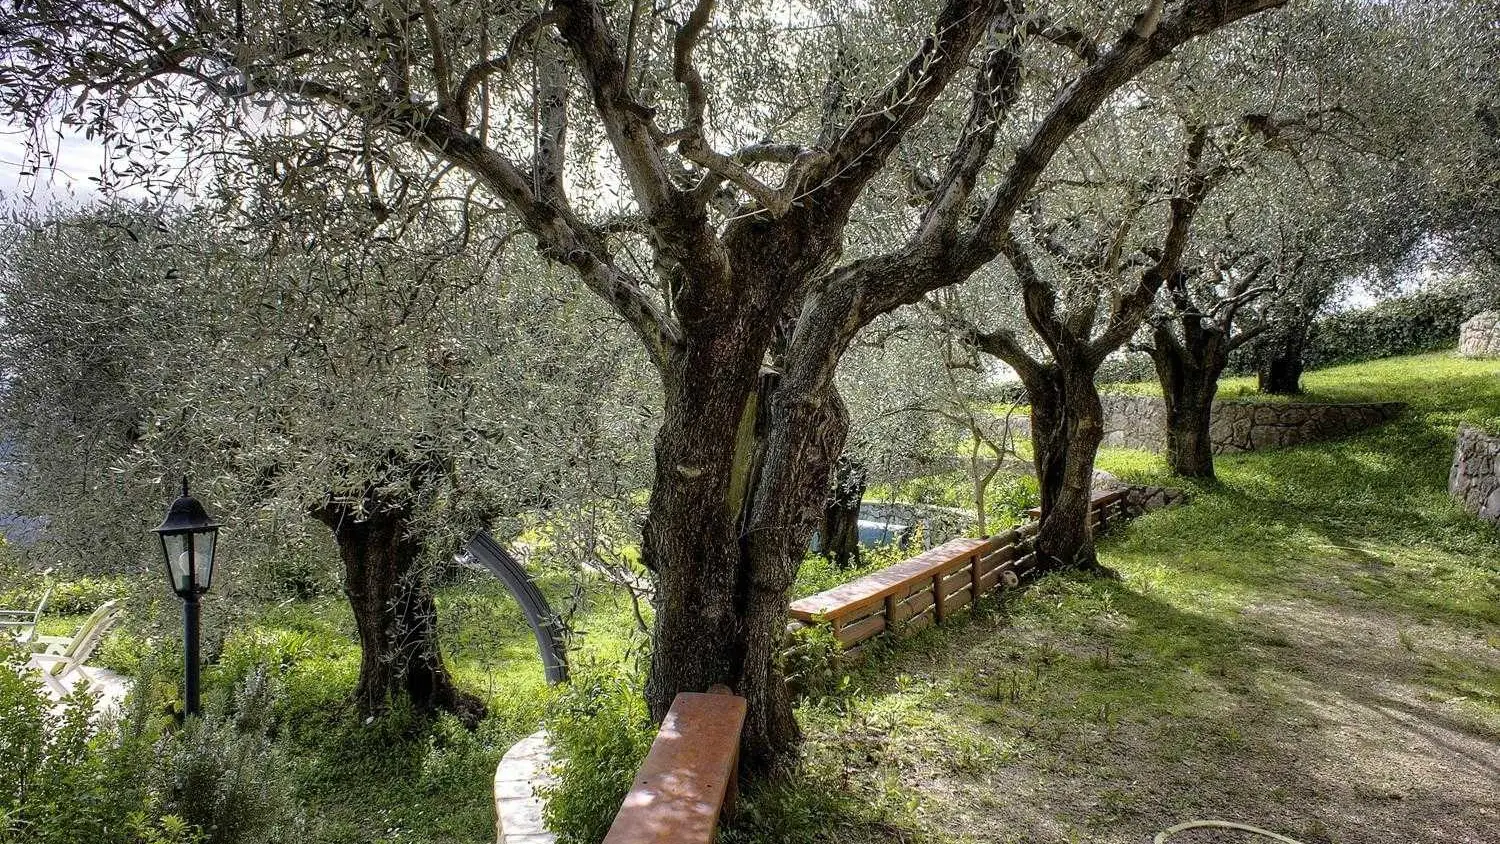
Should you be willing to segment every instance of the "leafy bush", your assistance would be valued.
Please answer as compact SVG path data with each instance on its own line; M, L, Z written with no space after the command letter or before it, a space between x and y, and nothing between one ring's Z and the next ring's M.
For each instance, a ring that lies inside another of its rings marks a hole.
M93 702L86 692L78 692L56 706L35 677L28 674L27 656L12 648L5 648L0 669L0 842L7 844L73 844L77 842L179 844L195 840L195 833L184 824L151 814L150 797L142 782L151 758L151 735L156 725L145 719L128 719L115 728L95 729Z
M1003 529L998 525L1015 525L1026 521L1026 511L1040 504L1039 480L1033 475L998 475L988 488L986 499L986 509L990 530L995 533Z
M1452 347L1456 344L1461 324L1475 313L1500 304L1495 294L1476 287L1459 286L1418 292L1385 300L1367 308L1332 315L1317 321L1305 363L1311 368L1412 354Z
M258 669L237 689L226 711L209 713L187 722L183 729L164 737L156 747L161 764L154 772L152 788L165 809L204 831L210 844L255 844L281 841L295 834L303 822L292 796L292 779L286 752L271 737L276 688L265 672Z
M496 765L503 753L516 739L515 731L498 719L486 719L475 729L469 729L454 715L444 713L430 723L423 751L420 758L417 783L425 795L472 795L476 783L485 783L494 777Z
M827 623L801 626L790 634L782 654L782 670L787 682L797 696L816 700L827 696L840 688L847 678L839 663L842 646Z
M127 582L117 579L82 578L46 583L27 577L30 582L0 592L0 607L33 609L49 585L53 588L46 610L47 615L77 615L88 614L106 601L125 597L129 590Z
M335 593L338 585L338 575L327 558L305 551L300 553L286 552L267 556L261 563L258 580L269 586L274 594L286 595L305 600L322 595Z
M1124 351L1107 358L1097 372L1095 380L1098 385L1129 383L1154 380L1157 376L1153 361L1147 353L1132 351Z
M543 816L549 828L558 834L561 844L593 844L603 839L654 739L655 731L634 678L612 675L596 670L577 674L551 709L544 723L552 743L556 784L542 790L546 805Z

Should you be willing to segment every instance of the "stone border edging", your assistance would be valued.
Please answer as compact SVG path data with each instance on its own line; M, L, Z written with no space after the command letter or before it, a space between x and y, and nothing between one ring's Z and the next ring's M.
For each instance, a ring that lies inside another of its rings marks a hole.
M547 770L551 762L551 749L545 730L539 730L510 747L496 768L493 789L496 817L497 844L556 844L556 835L547 830L543 820L543 801L537 793L538 786L549 785L555 780Z

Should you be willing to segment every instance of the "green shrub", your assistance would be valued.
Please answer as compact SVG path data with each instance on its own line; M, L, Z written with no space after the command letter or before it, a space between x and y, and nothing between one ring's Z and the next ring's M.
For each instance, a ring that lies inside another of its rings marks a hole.
M839 689L848 677L838 661L843 648L828 624L804 625L789 634L782 655L782 670L788 684L797 696L815 700L828 696Z
M1142 352L1124 351L1107 358L1098 371L1094 380L1100 385L1146 381L1154 380L1157 376L1153 361L1148 354Z
M50 584L52 591L45 612L47 616L88 614L106 601L126 597L130 589L126 581L118 579L79 578L62 581L55 581L21 573L13 573L11 587L0 593L0 607L33 609Z
M209 844L253 844L279 842L295 834L304 823L293 796L293 779L285 750L272 737L275 686L263 669L252 672L237 689L226 711L212 712L186 722L182 729L163 737L157 748L160 761L152 785L162 808L204 831Z
M74 844L87 841L109 844L145 841L132 817L147 818L151 800L142 784L150 756L148 725L132 720L118 726L97 730L93 723L93 702L86 692L76 693L55 707L36 678L28 674L26 655L6 646L0 660L0 758L0 841L4 844ZM177 835L153 820L158 839L175 843L193 840L187 832Z
M1026 521L1026 511L1040 504L1039 480L1033 475L998 475L986 491L986 513L990 532L1002 531L1002 525L1016 525Z
M148 658L151 646L147 639L132 630L117 627L102 641L90 663L132 678L141 672L141 663Z
M1468 289L1444 289L1414 293L1382 301L1370 307L1332 315L1317 321L1305 363L1311 368L1391 357L1450 348L1456 344L1461 324L1473 314L1496 304L1493 297Z
M553 750L556 784L543 790L545 822L559 837L560 844L593 844L603 839L654 739L655 731L635 679L595 670L577 673L550 710L545 722Z
M1325 316L1314 321L1303 363L1310 369L1421 353L1455 347L1462 322L1482 311L1500 308L1500 287L1485 279L1455 279L1431 288L1386 299L1368 307ZM1226 374L1249 374L1256 372L1258 343L1250 343L1233 353ZM1155 380L1153 374L1142 380Z
M339 574L337 558L324 549L295 547L261 556L250 564L248 581L258 587L257 591L269 597L290 597L300 600L306 600L325 595L336 594L338 590Z

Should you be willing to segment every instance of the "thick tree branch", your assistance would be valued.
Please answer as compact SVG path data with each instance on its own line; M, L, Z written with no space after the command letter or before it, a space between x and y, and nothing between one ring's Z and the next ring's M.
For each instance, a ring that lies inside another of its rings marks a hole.
M808 167L802 180L808 185L787 184L809 203L840 210L848 208L869 180L881 170L905 133L925 116L929 106L966 64L969 55L990 22L1008 5L1000 0L947 0L939 11L932 31L893 81L861 108L859 113L830 144L825 158Z
M1169 224L1156 261L1141 274L1140 281L1133 290L1117 299L1111 311L1108 323L1090 345L1089 353L1100 361L1117 349L1134 334L1148 313L1159 289L1171 278L1182 275L1181 262L1190 238L1192 222L1207 195L1217 183L1218 167L1205 172L1202 166L1203 154L1208 135L1207 127L1196 127L1191 129L1177 195L1171 199Z
M555 24L563 17L560 11L549 9L530 17L512 34L505 53L479 62L467 69L459 82L446 115L451 122L461 127L466 127L470 102L474 94L485 80L495 74L508 72L525 44L533 41L544 28Z
M991 21L988 38L991 42L975 78L967 115L957 144L949 156L948 166L919 224L919 239L934 242L948 239L956 232L980 171L988 160L999 128L1009 114L1021 87L1022 49L1014 8L1008 3Z
M1287 0L1187 0L1171 16L1163 17L1163 3L1153 0L1151 5L1110 47L1098 61L1084 69L1074 81L1060 93L1047 114L1016 153L1015 162L990 199L966 246L969 253L962 264L977 268L992 259L1007 236L1009 223L1065 140L1087 121L1106 99L1135 76L1189 40L1257 12L1283 5Z

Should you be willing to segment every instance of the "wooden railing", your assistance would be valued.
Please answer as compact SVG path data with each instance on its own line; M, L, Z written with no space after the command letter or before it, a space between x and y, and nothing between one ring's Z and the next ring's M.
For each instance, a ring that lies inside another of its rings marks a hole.
M884 633L908 634L943 621L950 615L1001 586L1014 586L1038 565L1030 544L1040 525L1035 521L986 539L957 538L914 557L826 591L792 602L788 611L795 624L827 624L840 643L846 657L855 657L869 640ZM1096 494L1091 500L1091 523L1097 530L1125 517L1126 490Z
M1095 493L1090 500L1091 527L1096 530L1104 529L1110 521L1126 518L1128 490L1118 489ZM1034 521L1041 518L1041 507L1034 507L1027 510L1027 515Z

